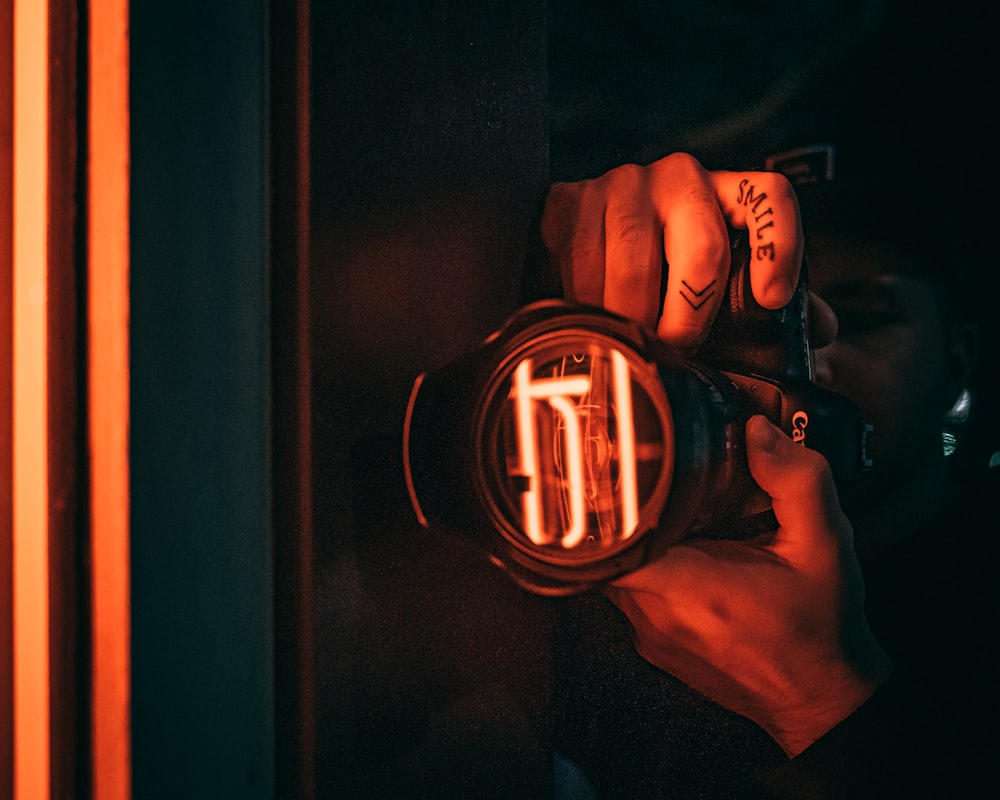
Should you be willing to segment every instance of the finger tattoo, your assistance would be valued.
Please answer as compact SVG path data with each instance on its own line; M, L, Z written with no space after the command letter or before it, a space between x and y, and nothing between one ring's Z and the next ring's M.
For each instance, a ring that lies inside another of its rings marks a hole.
M767 197L767 192L756 193L754 184L748 179L742 179L739 184L737 203L745 206L756 224L756 233L753 247L756 260L775 260L775 246L772 237L773 231L767 232L774 227L773 214L773 207L767 206L762 208ZM761 224L764 219L768 220Z
M681 281L682 287L679 291L682 296L694 310L699 310L704 306L708 299L715 295L715 290L711 288L717 283L717 279L714 279L700 290L696 290L684 280ZM686 288L689 293L684 293Z

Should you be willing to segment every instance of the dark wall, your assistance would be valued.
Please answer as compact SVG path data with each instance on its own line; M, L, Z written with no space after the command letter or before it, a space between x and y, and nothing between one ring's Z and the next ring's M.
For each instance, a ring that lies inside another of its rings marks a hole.
M269 370L266 1L235 3L132 4L130 22L131 66L131 517L133 790L135 798L273 798L273 657L270 546Z
M550 757L545 744L548 642L543 603L518 590L488 561L418 527L406 497L400 466L402 418L410 387L419 373L473 347L517 306L532 227L547 181L546 37L544 4L532 0L479 4L448 0L432 3L314 4L312 10L312 283L318 712L317 783L319 796L352 797L541 796L549 789Z

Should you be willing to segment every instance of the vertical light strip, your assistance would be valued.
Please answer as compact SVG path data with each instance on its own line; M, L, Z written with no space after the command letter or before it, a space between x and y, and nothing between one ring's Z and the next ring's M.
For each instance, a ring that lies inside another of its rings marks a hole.
M88 197L88 393L90 450L92 566L92 733L93 797L103 800L127 800L131 795L129 493L128 433L129 427L129 79L128 0L90 0L90 34Z
M613 371L614 393L616 415L616 428L619 457L620 502L622 506L621 539L627 539L632 535L638 525L638 497L636 459L635 432L631 386L631 371L626 358L619 350L611 349Z
M13 471L14 739L14 800L45 800L50 794L48 517L47 408L47 296L48 72L48 3L40 0L14 0L14 100L13 383Z

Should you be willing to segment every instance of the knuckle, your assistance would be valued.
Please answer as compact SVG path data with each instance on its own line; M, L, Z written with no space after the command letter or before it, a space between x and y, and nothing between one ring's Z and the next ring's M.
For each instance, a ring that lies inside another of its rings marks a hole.
M700 162L691 154L683 152L676 152L668 155L659 160L656 165L660 170L670 173L675 173L680 176L686 175L687 176L702 175L704 172L704 168Z
M832 473L828 461L821 453L808 447L797 445L801 451L799 462L800 480L814 487L822 487L829 483L832 484Z
M571 270L582 264L590 264L596 261L603 261L603 245L597 237L584 230L577 230L567 241L563 248L561 258L565 260L566 266Z
M607 207L638 208L649 204L647 175L645 169L635 164L624 164L607 173L604 177L592 185L595 192L599 192Z
M794 188L791 182L787 176L778 172L763 172L759 173L754 173L757 179L760 183L772 196L782 200L794 200L796 196Z
M608 210L606 225L609 237L614 239L619 244L634 246L649 239L651 235L653 223L648 205L644 204L640 198L628 197Z
M691 182L684 186L684 201L693 212L692 219L699 220L705 220L714 219L718 213L719 204L715 194L707 190L705 186L700 183ZM714 239L719 237L709 237Z
M605 174L604 179L611 189L618 191L623 191L627 192L641 187L645 182L646 168L633 163L626 163L616 167Z

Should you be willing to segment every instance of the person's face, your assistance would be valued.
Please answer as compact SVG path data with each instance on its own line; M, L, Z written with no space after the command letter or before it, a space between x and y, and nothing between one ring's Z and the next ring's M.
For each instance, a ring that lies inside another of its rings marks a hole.
M816 382L851 399L875 427L868 446L875 465L871 479L865 482L862 507L877 503L927 472L932 459L942 459L941 426L943 414L951 406L959 389L949 352L949 335L932 283L899 269L902 256L882 247L829 236L815 236L808 240L810 288L831 306L838 319L839 329L833 343L816 350Z

